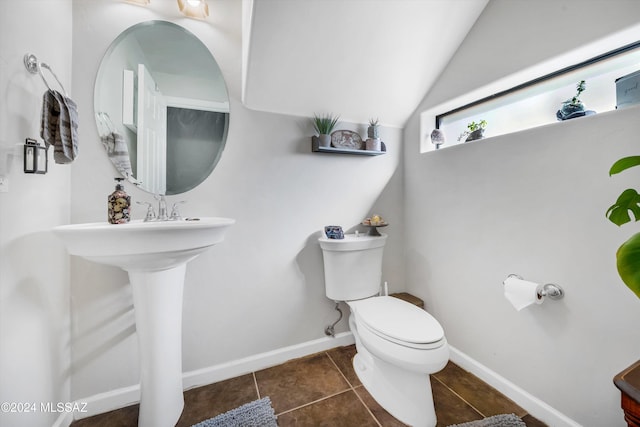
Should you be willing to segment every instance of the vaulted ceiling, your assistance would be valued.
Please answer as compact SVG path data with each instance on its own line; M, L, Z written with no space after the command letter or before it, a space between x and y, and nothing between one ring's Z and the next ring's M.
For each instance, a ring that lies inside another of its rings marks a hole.
M443 70L486 5L489 0L255 0L249 3L251 15L245 22L244 68L243 102L250 109L303 116L328 113L339 114L342 120L363 123L377 117L383 125L402 127Z

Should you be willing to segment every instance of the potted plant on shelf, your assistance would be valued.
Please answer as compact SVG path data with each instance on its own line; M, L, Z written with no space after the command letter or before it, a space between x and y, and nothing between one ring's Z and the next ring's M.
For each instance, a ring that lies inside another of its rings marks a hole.
M640 298L640 233L636 233L623 243L616 252L616 264L619 276L628 288L632 291ZM606 215L608 219L616 225L620 226L631 221L630 211L632 213L635 221L640 221L640 195L635 189L628 189L623 191L614 204L607 210ZM614 163L609 172L610 175L614 175L632 167L640 165L640 156L629 156L621 159Z
M577 92L576 95L569 99L565 100L562 104L561 108L556 112L556 116L559 121L568 120L577 117L581 117L586 115L585 108L583 103L580 99L581 94L586 90L586 84L585 80L582 80L577 83L576 88Z
M322 147L330 147L331 143L331 132L335 127L338 121L339 117L329 113L324 115L314 115L312 121L315 130L318 134L319 144Z
M365 145L366 150L373 151L381 151L381 141L379 135L379 130L378 119L371 118L369 122L369 126L367 130L368 139L366 140Z
M465 142L467 142L484 138L484 132L487 126L486 120L481 120L477 123L473 121L467 125L467 129L459 136L458 141L459 141L466 137Z

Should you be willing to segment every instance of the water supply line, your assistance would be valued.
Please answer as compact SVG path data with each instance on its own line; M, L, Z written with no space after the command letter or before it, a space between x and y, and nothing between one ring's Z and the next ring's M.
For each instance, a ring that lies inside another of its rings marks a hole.
M330 325L325 328L325 335L335 337L335 332L334 328L341 320L343 316L343 312L339 307L339 302L334 300L335 304L335 310L339 312L339 317L334 323ZM379 295L384 296L389 296L388 286L388 282L385 281L380 290Z
M385 281L381 288L379 295L382 296L388 296L389 294L388 287L388 283L389 282Z
M343 316L343 314L340 308L339 307L339 302L335 301L335 310L339 312L339 317L334 323L330 325L325 328L325 335L333 337L335 337L335 332L334 327L339 323Z

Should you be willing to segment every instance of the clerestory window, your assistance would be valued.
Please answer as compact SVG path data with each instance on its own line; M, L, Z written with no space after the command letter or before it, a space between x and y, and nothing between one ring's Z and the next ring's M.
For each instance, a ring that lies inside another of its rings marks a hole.
M640 76L640 41L636 42L521 84L511 88L446 111L435 111L435 123L423 127L421 148L423 152L465 143L470 134L469 124L484 125L484 138L501 135L558 122L557 112L564 102L577 96L584 106L586 116L625 107L631 105L630 101L634 99L640 103L640 86L634 76L627 77L637 72ZM430 129L440 129L440 138L444 137L444 143L438 145L436 140L432 141ZM577 87L584 81L581 92ZM627 81L626 89L620 87ZM624 79L616 84L617 79Z

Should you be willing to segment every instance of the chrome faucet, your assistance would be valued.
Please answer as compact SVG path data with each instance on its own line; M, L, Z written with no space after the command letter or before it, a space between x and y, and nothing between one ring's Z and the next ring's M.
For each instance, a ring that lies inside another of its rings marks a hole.
M165 195L154 195L154 197L158 202L158 214L156 215L155 211L151 203L147 202L142 202L138 201L137 203L141 205L147 205L147 213L144 222L157 221L177 221L182 220L178 207L181 203L186 203L186 201L181 201L174 203L170 215L168 215L167 210L167 206L166 199Z
M158 199L158 213L157 220L160 221L167 221L169 218L167 212L166 200L165 195L160 194L162 195L158 195L154 196L157 201Z

